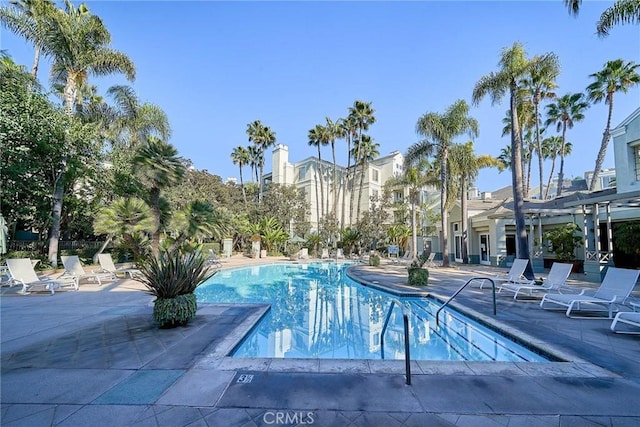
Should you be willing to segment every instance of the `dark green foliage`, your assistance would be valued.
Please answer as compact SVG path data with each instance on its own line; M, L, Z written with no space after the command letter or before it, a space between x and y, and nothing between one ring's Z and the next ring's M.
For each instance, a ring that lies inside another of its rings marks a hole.
M408 284L412 286L427 286L429 277L429 270L419 267L410 267L408 270L409 273Z
M140 265L140 269L143 277L139 280L146 285L148 293L160 299L173 298L177 296L192 293L202 283L214 275L216 271L210 271L205 264L205 258L199 253L191 253L183 254L178 251L172 253L162 250L157 258L152 256Z
M191 318L195 317L197 309L197 303L195 294L191 293L178 296L174 298L166 298L158 299L154 302L153 319L161 328L170 328L185 325Z
M376 266L374 267L380 266L380 256L376 254L371 254L369 260L369 265L372 266Z
M568 223L562 226L554 228L545 232L543 236L543 239L551 242L553 246L553 251L556 255L556 261L567 261L575 259L574 250L582 244L582 238L573 234L580 231L579 226L574 223Z

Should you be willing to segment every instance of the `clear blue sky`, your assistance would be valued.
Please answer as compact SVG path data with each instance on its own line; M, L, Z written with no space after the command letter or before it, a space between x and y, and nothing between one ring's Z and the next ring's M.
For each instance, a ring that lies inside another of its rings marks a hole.
M137 80L131 84L142 101L154 103L166 111L173 129L172 144L197 167L226 178L239 176L237 167L229 160L233 146L248 145L245 126L257 118L276 132L277 142L290 146L290 160L297 161L317 153L307 142L307 130L329 118L344 117L355 99L372 102L377 120L368 133L379 143L382 156L396 150L403 152L419 139L414 132L417 119L426 112L441 112L458 99L470 102L473 87L482 76L498 69L499 50L520 40L531 56L552 51L559 56L562 67L557 94L581 91L591 82L588 75L601 69L606 61L619 58L640 62L640 26L616 26L609 37L600 40L595 34L595 22L611 1L584 2L578 19L569 16L561 0L542 1L446 2L173 2L88 1L91 11L101 17L112 35L112 47L126 53L137 67ZM567 132L567 139L574 144L574 153L566 159L565 177L582 176L584 171L593 169L606 119L606 107L601 103L587 111L585 120ZM474 143L477 154L499 155L500 149L509 144L509 137L501 137L502 122L509 103L506 97L501 105L492 106L488 98L470 112L480 122L480 135ZM1 44L19 64L32 65L32 48L3 28ZM640 87L616 96L613 121L614 127L640 105ZM480 191L490 191L510 184L510 172L482 171L478 180ZM109 85L126 83L123 76L92 80L104 93ZM338 142L339 160L346 165L345 143ZM613 150L610 146L604 167L613 167ZM47 82L48 66L43 63L39 78ZM538 185L534 168L532 186ZM331 159L328 147L322 156ZM270 171L270 152L265 169Z

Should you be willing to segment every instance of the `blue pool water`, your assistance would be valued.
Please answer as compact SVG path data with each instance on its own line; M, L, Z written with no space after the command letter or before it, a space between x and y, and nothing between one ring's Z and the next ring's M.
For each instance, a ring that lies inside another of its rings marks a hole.
M416 360L485 361L547 361L547 359L447 307L440 315L440 326L436 328L434 315L440 304L436 300L421 298L400 298L359 284L345 275L346 265L331 263L312 263L308 264L280 264L248 267L221 271L197 289L196 294L199 302L264 303L271 304L271 310L234 351L236 357L382 359L400 359L404 359L404 339L402 310L397 304L392 308L392 299L399 301L410 310L409 322L411 358ZM381 333L388 314L389 320L382 347Z

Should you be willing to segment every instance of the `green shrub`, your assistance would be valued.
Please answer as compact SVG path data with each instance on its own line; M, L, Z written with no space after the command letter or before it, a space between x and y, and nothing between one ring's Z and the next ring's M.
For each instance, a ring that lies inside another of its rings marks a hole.
M194 292L197 287L215 274L217 270L211 270L206 266L204 257L199 252L182 254L179 250L172 253L162 250L157 258L151 256L139 265L142 275L139 279L147 288L146 292L156 297L153 316L154 320L162 328L168 328L186 324L196 314L197 304Z
M374 267L380 266L381 257L377 254L371 254L369 260L369 265L372 266L376 266Z
M154 303L153 318L160 328L169 328L184 325L192 318L195 317L197 309L197 303L195 294L194 293L180 295L174 298L162 299L157 299Z
M429 277L429 271L421 267L410 267L408 270L409 277L408 278L408 284L412 286L427 286Z

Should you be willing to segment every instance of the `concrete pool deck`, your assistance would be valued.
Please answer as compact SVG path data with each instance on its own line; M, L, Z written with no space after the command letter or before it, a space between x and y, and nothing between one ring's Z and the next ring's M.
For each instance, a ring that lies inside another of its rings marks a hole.
M563 313L541 310L535 300L515 302L510 295L497 295L497 316L492 315L491 290L469 287L456 298L457 306L569 361L546 363L442 362L411 361L412 385L405 385L404 360L346 360L238 359L225 356L268 308L260 304L200 304L197 317L186 327L167 330L155 329L151 319L153 297L142 292L143 287L135 281L123 280L102 285L82 284L79 292L38 293L26 296L15 295L18 288L1 288L1 426L252 426L275 425L362 426L539 425L543 426L640 425L640 336L613 334L609 329L610 319L569 319ZM428 292L442 298L448 297L469 277L493 275L501 270L474 265L455 268L432 268ZM396 264L385 264L379 268L364 266L351 267L349 274L361 281L402 290L406 281L406 267ZM223 267L246 265L282 260L252 260L234 256ZM595 286L572 277L569 284Z

